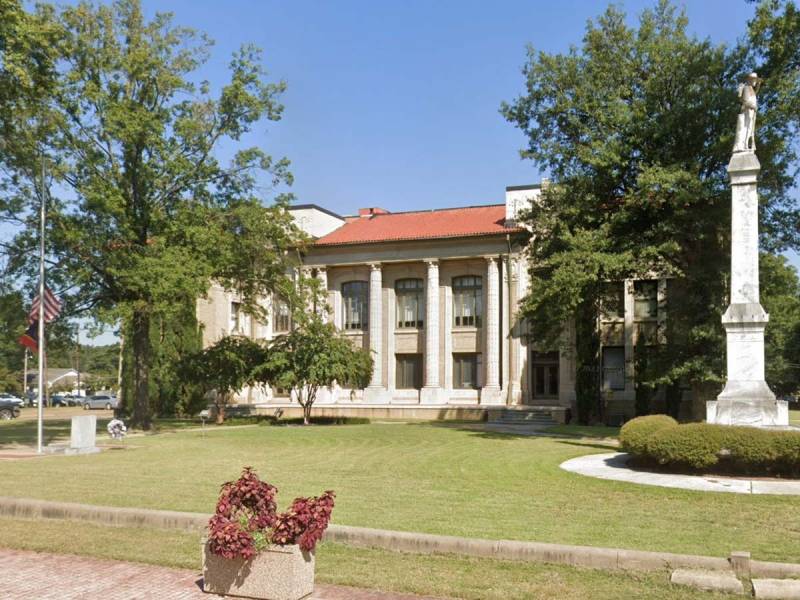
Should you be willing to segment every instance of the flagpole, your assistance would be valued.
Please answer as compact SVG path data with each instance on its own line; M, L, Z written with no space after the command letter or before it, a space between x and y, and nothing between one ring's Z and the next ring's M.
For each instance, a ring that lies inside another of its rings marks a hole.
M37 453L43 453L43 413L45 376L44 374L45 338L44 317L45 295L45 170L45 158L42 154L40 198L40 249L39 282L38 363L38 404L37 441Z

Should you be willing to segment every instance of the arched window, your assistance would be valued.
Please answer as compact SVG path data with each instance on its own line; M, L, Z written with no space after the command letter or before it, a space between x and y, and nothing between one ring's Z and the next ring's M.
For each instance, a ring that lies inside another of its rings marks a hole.
M421 328L424 324L424 313L425 309L424 296L424 287L422 279L401 279L396 281L395 288L397 307L397 328Z
M482 306L482 278L479 276L462 276L453 278L452 284L454 327L481 327L483 309Z
M368 324L368 283L364 281L351 281L342 284L343 326L345 330L365 330Z

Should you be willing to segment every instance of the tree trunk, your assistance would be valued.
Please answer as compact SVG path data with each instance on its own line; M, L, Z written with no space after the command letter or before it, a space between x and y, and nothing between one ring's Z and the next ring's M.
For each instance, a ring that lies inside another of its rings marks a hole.
M147 312L138 310L133 312L132 325L133 367L133 408L132 425L148 431L151 426L151 419L149 401L149 373L151 357L150 336L150 318Z
M215 397L215 405L216 411L215 422L217 425L221 425L224 423L225 415L225 407L227 403L227 394L223 394L217 393Z
M311 404L307 402L306 403L303 407L303 415L304 425L309 425L310 423Z

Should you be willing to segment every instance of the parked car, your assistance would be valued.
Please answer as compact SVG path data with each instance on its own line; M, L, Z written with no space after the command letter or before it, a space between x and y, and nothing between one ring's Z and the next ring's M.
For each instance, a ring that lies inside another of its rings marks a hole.
M116 409L119 405L119 401L115 396L107 395L95 395L87 397L83 400L82 405L85 410L94 409Z
M0 399L0 420L10 420L19 416L20 412L19 404L13 402L6 399Z
M68 400L70 396L59 394L50 396L50 406L54 407L58 406L61 407L68 406L69 404Z
M24 400L12 394L8 393L0 393L0 402L4 402L3 401L15 404L19 408L24 407Z

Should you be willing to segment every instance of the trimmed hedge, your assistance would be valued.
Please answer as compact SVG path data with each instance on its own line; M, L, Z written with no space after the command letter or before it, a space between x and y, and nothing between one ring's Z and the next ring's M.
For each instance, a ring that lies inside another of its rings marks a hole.
M722 473L771 476L800 477L800 432L762 429L747 427L716 425L704 423L693 423L683 425L663 426L654 430L652 426L648 435L645 426L634 426L633 442L623 443L623 448L642 462L653 464L672 470L712 471Z
M652 435L659 431L664 429L678 426L678 422L670 416L661 414L639 417L631 420L624 424L620 431L619 438L622 448L631 454L638 455L645 452L645 443Z

